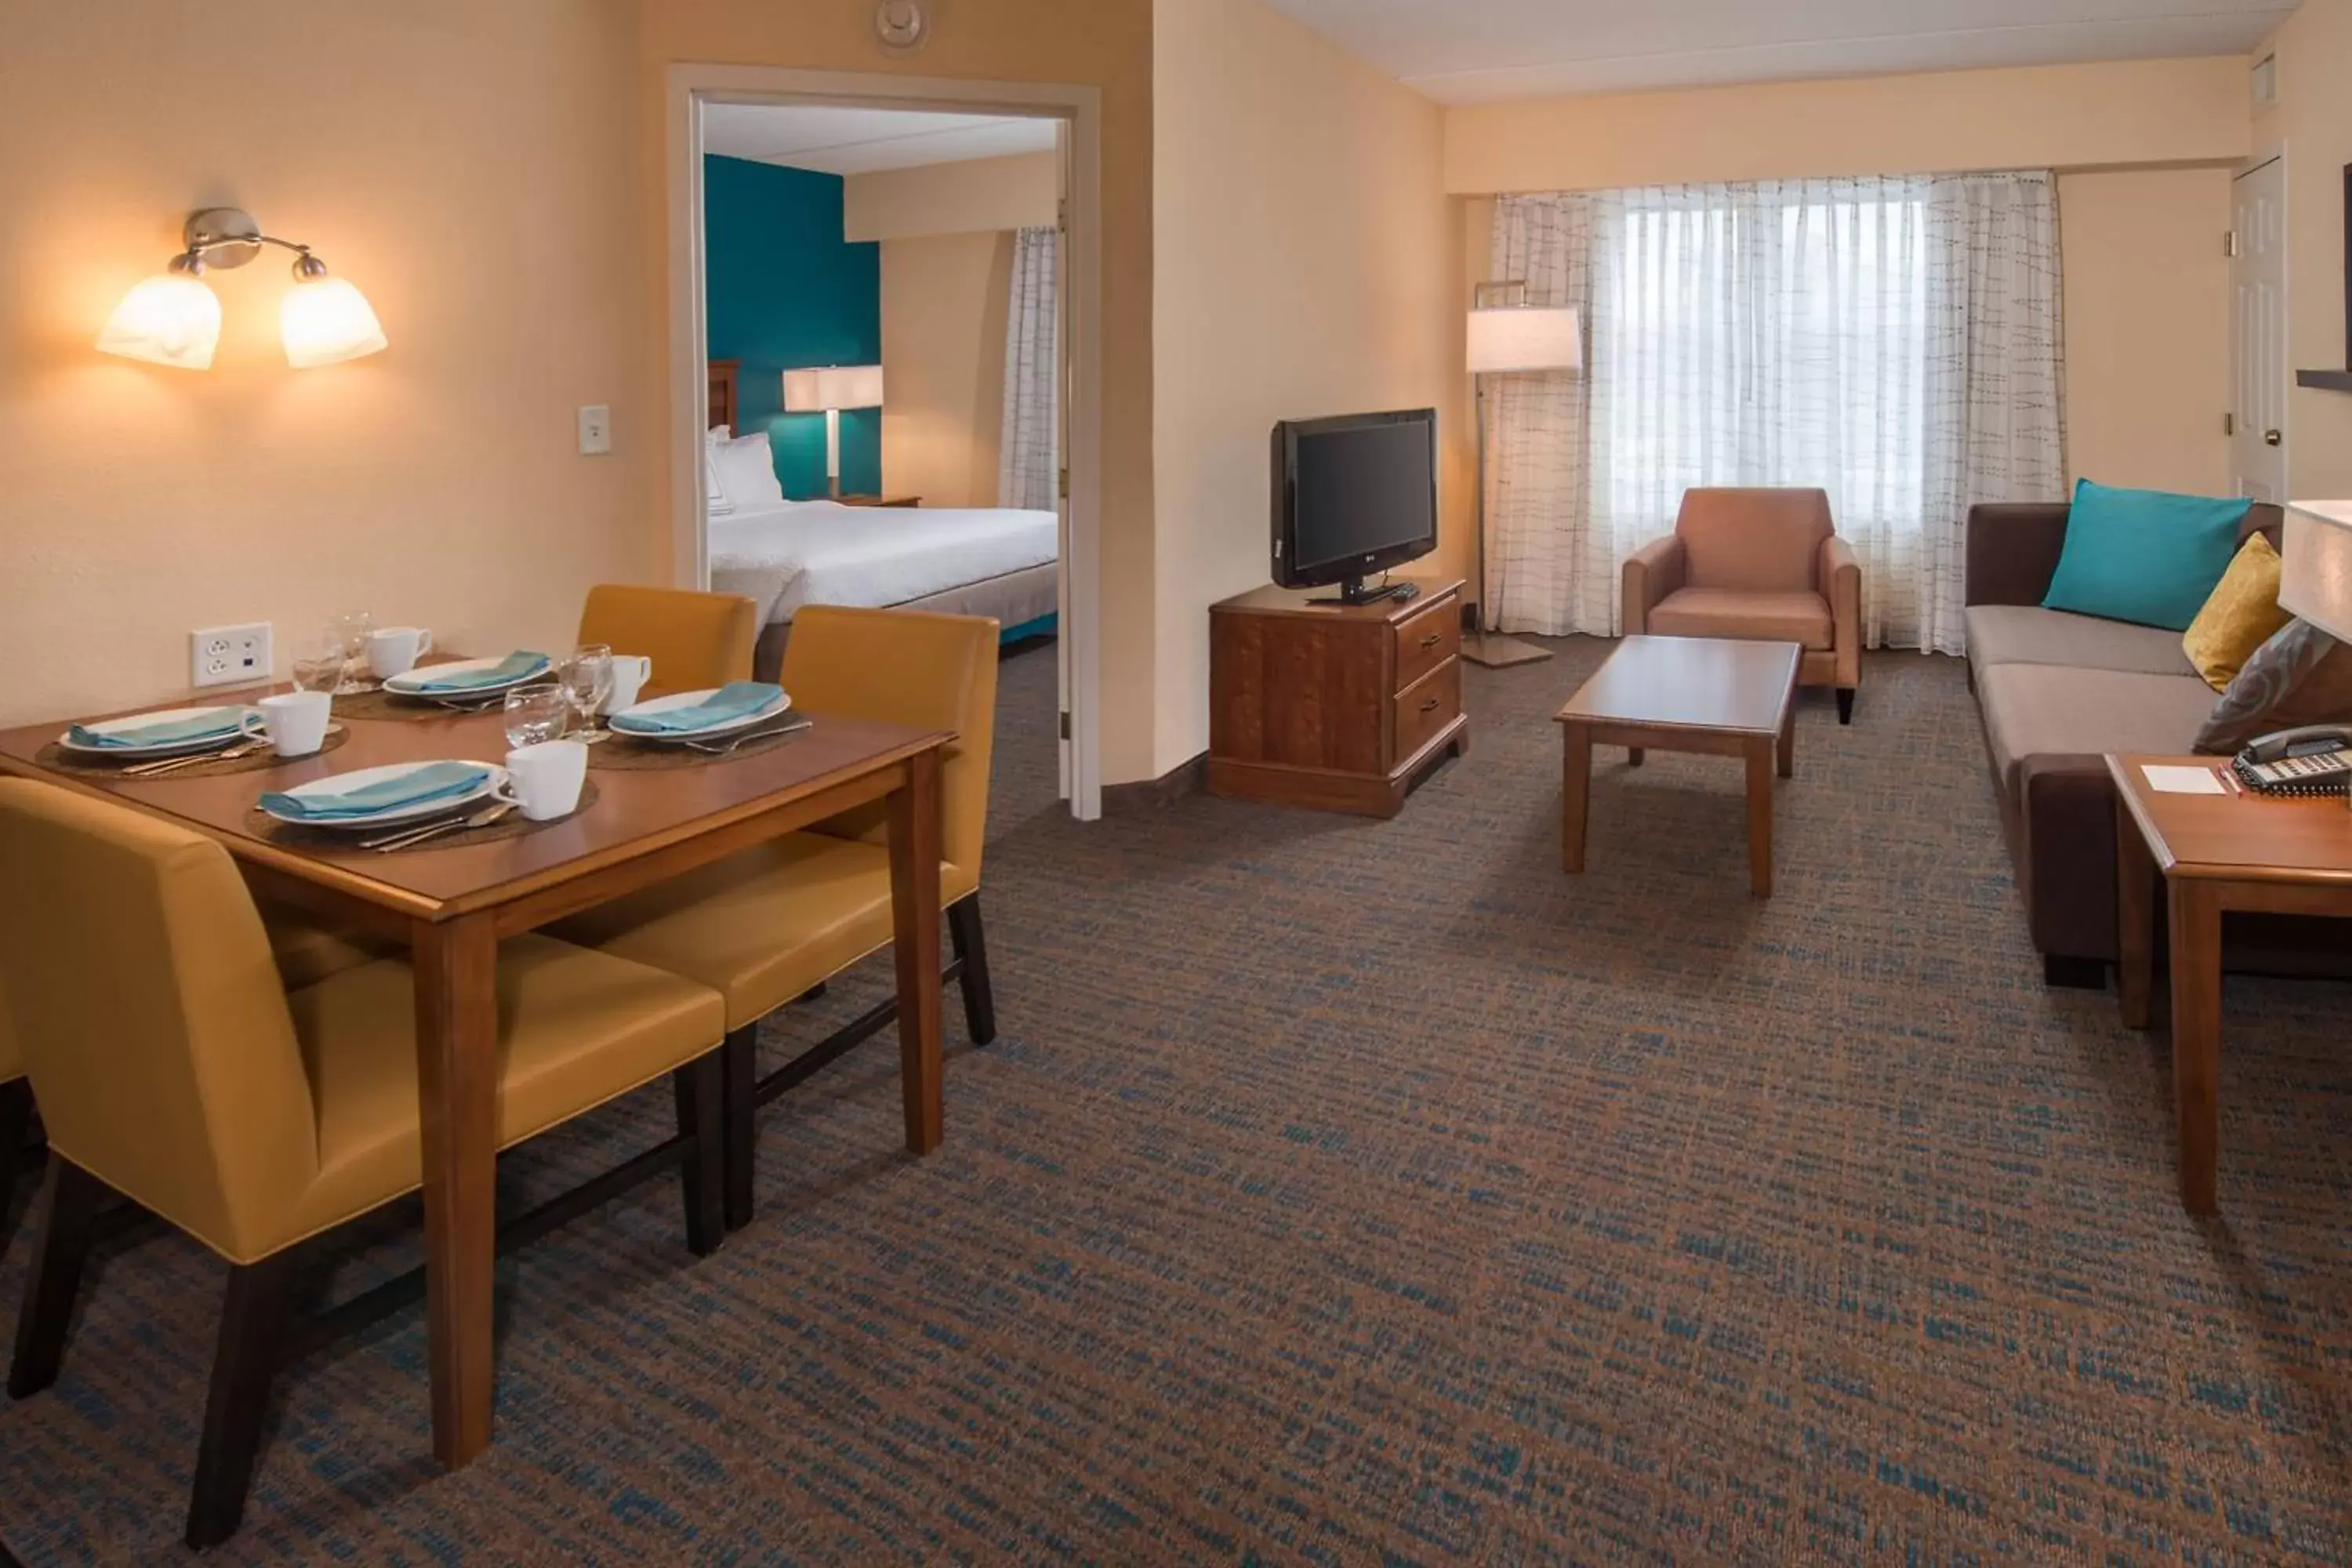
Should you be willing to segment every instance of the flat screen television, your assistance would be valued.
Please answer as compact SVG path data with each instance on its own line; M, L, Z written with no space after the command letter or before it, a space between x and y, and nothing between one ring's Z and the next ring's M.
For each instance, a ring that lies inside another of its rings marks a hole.
M1273 431L1273 575L1280 585L1296 589L1339 584L1339 603L1360 604L1388 597L1410 598L1415 591L1410 584L1367 588L1364 579L1434 551L1437 521L1437 425L1434 408L1281 422Z

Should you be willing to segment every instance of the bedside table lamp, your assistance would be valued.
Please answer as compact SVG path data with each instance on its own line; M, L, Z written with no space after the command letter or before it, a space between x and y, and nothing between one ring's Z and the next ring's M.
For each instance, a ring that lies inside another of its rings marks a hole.
M843 410L878 407L884 403L884 370L879 364L789 370L783 373L783 406L790 413L824 412L827 423L827 475L830 496L840 497L840 414Z
M1498 594L1497 554L1487 527L1485 490L1487 438L1486 411L1487 378L1496 374L1581 369L1583 358L1580 315L1573 307L1530 307L1525 303L1526 284L1512 282L1477 284L1468 318L1466 367L1474 380L1477 441L1476 511L1481 553L1479 628L1465 638L1462 655L1475 663L1496 668L1550 658L1549 650L1486 630L1496 622Z
M2352 643L2352 501L2289 502L2284 522L2279 605L2342 642ZM2352 794L2347 794L2347 805L2352 805Z

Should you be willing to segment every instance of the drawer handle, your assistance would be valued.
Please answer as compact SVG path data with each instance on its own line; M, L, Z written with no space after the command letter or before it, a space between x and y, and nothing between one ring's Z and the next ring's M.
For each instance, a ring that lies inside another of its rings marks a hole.
M1438 646L1443 639L1442 634L1433 632L1423 637L1420 646L1424 650L1433 649Z
M1433 712L1441 704L1441 699L1433 695L1421 705L1420 711L1423 713Z

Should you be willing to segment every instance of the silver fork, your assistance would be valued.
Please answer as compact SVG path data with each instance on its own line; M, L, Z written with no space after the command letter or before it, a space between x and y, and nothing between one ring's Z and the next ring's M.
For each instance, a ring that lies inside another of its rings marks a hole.
M491 825L517 809L514 802L499 801L468 814L377 838L361 841L362 847L381 852L389 852L407 847L441 835Z
M199 763L238 759L265 749L271 743L265 739L235 743L224 749L197 752L165 760L138 764L121 770L123 776L143 778L162 775Z
M684 742L688 749L706 754L723 757L730 755L739 748L752 742L796 732L811 727L812 721L804 718L782 725L750 731L731 739L723 744L692 742Z

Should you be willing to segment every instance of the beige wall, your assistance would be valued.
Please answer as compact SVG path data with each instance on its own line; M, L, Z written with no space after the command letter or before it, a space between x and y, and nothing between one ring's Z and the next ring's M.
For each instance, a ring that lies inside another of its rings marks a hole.
M926 506L987 507L997 506L1005 351L1013 246L1012 234L953 233L924 237L883 240L881 247L882 356L888 395L883 413L883 485L887 493L919 495Z
M0 243L10 281L0 296L0 535L1 719L17 721L168 698L186 688L189 629L257 618L275 623L278 660L344 607L427 624L462 647L567 647L588 584L649 574L664 546L646 512L665 435L661 390L646 379L648 292L638 255L608 243L614 212L634 209L635 130L610 109L631 87L633 7L615 0L424 0L400 7L282 0L192 8L174 0L120 0L111 5L13 6L0 67ZM249 207L267 229L307 241L373 300L392 344L382 355L321 370L290 371L275 337L287 267L273 258L213 276L226 321L214 369L184 372L99 355L90 342L122 291L173 252L186 211L224 201ZM593 459L574 455L574 406L610 404L615 451Z
M1155 452L1158 465L1157 634L1160 653L1153 771L1170 770L1206 748L1208 605L1269 579L1267 438L1278 418L1437 404L1446 427L1461 419L1458 229L1440 189L1442 117L1436 107L1253 0L1160 0L1155 8Z
M2231 170L2227 167L2091 171L2062 175L2059 182L2067 363L2068 456L2072 475L2106 483L2207 494L2229 493L2229 447L2221 418L2229 405L2228 263L2220 242L2231 221Z
M2258 151L2284 148L2286 163L2288 242L2288 358L2291 368L2346 369L2344 164L2352 162L2352 100L2342 85L2352 71L2352 0L2306 0L2274 37L2279 69L2279 98L2274 109L2256 121L2252 137ZM2298 387L2289 393L2287 433L2288 491L2296 499L2352 498L2352 395Z
M845 182L845 231L848 241L879 241L927 236L998 231L1054 225L1057 220L1060 181L1060 155L1047 152L851 175Z
M2250 146L2245 61L2230 57L1969 71L1739 86L1460 107L1446 115L1446 189L1456 194L1612 188L1652 184L2032 167L2070 167L2240 158Z
M1103 779L1113 784L1152 776L1157 693L1154 604L1152 242L1153 23L1151 0L958 0L938 6L936 33L920 55L887 56L873 43L870 6L845 0L662 0L641 10L639 136L649 150L663 146L667 67L673 62L716 63L1095 85L1102 94L1102 316L1099 333L1104 363L1100 671ZM636 209L644 215L644 257L659 289L667 290L663 170L648 168ZM658 308L645 315L646 352L659 355L649 392L667 396L667 319ZM646 535L667 561L669 526L666 501L644 512Z

